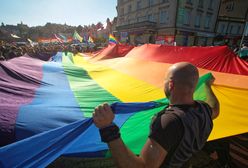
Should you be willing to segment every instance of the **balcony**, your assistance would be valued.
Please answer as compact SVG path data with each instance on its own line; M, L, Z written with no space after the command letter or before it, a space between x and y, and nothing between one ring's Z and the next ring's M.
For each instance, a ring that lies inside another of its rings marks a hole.
M156 22L148 21L141 21L143 22L138 22L130 24L122 25L116 27L118 31L130 29L155 29L157 24Z

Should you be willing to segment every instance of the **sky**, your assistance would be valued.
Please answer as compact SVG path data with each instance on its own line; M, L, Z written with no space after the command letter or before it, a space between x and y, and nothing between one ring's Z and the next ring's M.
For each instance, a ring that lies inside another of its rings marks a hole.
M44 25L48 22L54 23L65 24L74 26L83 25L89 25L93 23L95 24L100 21L104 24L107 18L113 19L117 14L116 10L117 0L0 0L0 23L16 25L17 23L21 23L21 21L29 26L33 26Z

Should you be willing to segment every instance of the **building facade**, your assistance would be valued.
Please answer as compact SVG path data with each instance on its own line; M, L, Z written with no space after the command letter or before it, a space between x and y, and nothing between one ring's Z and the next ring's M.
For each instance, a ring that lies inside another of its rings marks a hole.
M245 30L245 26L247 21L248 21L248 0L222 0L219 12L219 14L216 27L216 33L218 38L219 36L219 40L217 40L217 43L223 43L223 41L231 46L234 46L239 45L240 41Z
M117 7L117 26L116 28L118 32L116 35L120 40L122 42L128 42L133 45L148 43L156 43L173 45L175 41L177 45L191 46L192 45L208 45L212 44L215 34L215 25L220 4L220 0L118 0Z

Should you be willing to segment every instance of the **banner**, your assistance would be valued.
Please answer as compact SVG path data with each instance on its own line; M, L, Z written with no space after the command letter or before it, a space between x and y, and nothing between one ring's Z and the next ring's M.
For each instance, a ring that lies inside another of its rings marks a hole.
M40 43L55 43L59 41L55 38L39 38L38 41Z
M128 32L121 32L120 35L121 35L120 40L121 42L126 43L128 39Z
M158 44L166 45L171 46L173 46L175 41L175 36L169 36L171 35L167 36L157 36L156 41L155 43Z

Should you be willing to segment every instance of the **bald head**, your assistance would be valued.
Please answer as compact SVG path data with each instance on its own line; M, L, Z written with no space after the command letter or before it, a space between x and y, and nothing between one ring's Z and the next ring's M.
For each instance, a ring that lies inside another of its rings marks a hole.
M173 65L169 68L168 76L167 77L167 81L171 80L173 83L176 89L180 91L182 94L182 92L186 92L193 93L197 84L199 76L198 69L193 65L189 63L185 62L181 62Z

